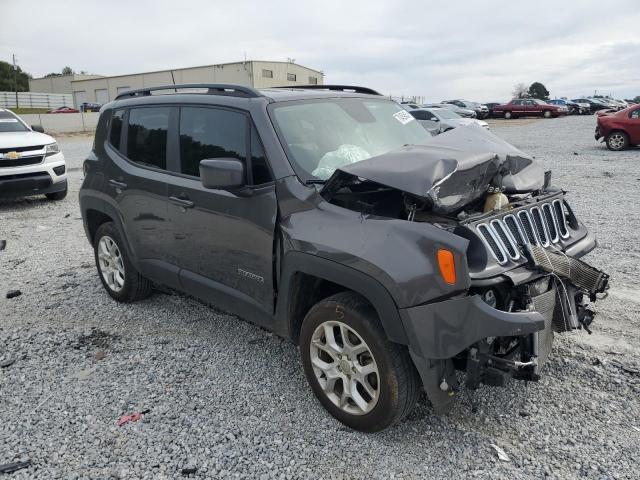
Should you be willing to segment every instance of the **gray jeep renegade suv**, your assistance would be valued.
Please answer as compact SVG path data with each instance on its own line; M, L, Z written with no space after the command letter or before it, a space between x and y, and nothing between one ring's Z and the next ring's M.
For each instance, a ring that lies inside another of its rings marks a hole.
M448 411L460 390L456 370L463 370L466 387L475 390L481 384L502 385L510 379L536 381L550 352L553 333L589 327L595 313L588 306L607 288L608 276L578 259L596 246L595 239L573 213L562 190L550 186L550 176L533 159L478 126L462 127L434 138L399 105L364 87L318 86L256 90L236 85L172 85L123 93L102 108L93 149L84 164L85 179L80 192L81 212L103 286L116 301L131 302L150 295L152 282L173 287L236 314L297 343L309 384L324 407L347 426L364 431L381 430L408 415L424 388L436 412Z

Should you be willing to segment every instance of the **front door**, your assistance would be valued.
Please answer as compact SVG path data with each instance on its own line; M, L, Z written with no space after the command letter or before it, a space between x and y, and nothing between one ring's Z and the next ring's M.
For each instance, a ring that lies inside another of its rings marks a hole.
M179 146L179 158L171 168L176 172L169 185L169 211L176 259L181 268L180 277L186 291L206 292L206 288L222 291L243 301L254 304L267 313L272 314L274 309L273 261L274 235L277 211L275 188L258 136L246 113L234 110L212 107L185 107L180 108L179 133L175 136ZM247 176L247 187L240 191L233 192L203 188L199 178L199 161L212 158L235 158L245 161Z
M630 142L633 144L640 144L640 108L637 108L629 113L629 122L628 120L629 125L628 132L629 130Z

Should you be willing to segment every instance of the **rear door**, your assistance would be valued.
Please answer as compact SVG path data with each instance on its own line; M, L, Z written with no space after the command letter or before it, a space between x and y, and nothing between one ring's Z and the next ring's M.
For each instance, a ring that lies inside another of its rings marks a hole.
M142 273L162 283L177 287L177 267L171 268L169 254L172 250L167 208L168 178L167 166L168 128L172 117L177 115L177 108L165 106L155 106L115 110L111 119L109 141L106 151L111 160L106 167L108 201L113 203L120 215L124 232Z
M199 296L221 298L215 294L222 292L259 308L269 314L273 314L274 302L273 269L274 235L277 211L275 185L261 143L248 115L242 111L219 107L183 106L180 110L179 125L175 140L179 146L178 161L170 166L175 173L169 184L169 216L171 221L175 259L181 267L180 278L184 289ZM236 158L245 162L248 186L241 191L233 192L204 188L199 178L199 162L210 158Z

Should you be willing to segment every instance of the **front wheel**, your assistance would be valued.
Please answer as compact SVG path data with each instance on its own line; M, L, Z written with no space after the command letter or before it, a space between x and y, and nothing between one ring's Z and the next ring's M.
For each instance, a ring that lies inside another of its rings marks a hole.
M139 274L133 266L124 247L121 234L113 222L106 222L99 226L94 239L94 250L95 260L102 284L111 297L120 302L131 302L142 299L150 295L152 286L150 281Z
M609 134L606 138L606 144L609 150L616 151L624 150L628 147L629 143L629 139L626 133L620 131L616 131Z
M316 304L307 314L302 325L299 342L304 370L308 381L318 399L329 413L346 425L354 429L366 432L379 431L403 419L413 408L420 394L420 380L405 347L391 342L387 339L374 309L363 297L352 292L344 292L332 296Z
M543 113L544 118L551 118L552 115L550 111L549 110L545 110Z
M504 117L505 119L509 119L513 118L512 113L508 111L504 112Z

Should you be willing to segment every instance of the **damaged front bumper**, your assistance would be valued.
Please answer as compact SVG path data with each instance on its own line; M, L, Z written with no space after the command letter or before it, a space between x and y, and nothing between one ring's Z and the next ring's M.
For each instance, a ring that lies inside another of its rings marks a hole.
M402 321L410 339L409 348L412 359L422 379L423 385L436 411L445 413L450 407L458 387L454 369L466 370L466 387L473 390L481 384L502 386L511 378L532 381L538 381L540 368L550 355L554 333L583 328L590 333L589 327L595 314L588 306L589 302L595 302L597 294L607 291L609 277L602 272L575 258L529 246L525 254L529 257L530 281L516 285L503 285L497 309L488 304L486 295L476 293L400 310ZM497 291L490 286L470 290L477 292Z

